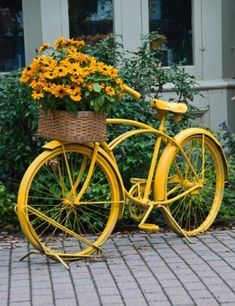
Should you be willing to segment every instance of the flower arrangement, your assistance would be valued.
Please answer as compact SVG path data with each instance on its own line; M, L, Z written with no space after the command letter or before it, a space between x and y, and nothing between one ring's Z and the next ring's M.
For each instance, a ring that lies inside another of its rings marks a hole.
M91 111L107 113L117 100L121 98L123 94L123 84L119 76L117 69L102 62L97 61L93 56L85 53L86 46L83 40L67 39L61 37L55 41L53 48L47 42L38 49L38 54L33 60L31 64L23 70L20 81L28 85L31 92L32 97L37 100L46 112L56 110L64 110L72 112L83 111Z

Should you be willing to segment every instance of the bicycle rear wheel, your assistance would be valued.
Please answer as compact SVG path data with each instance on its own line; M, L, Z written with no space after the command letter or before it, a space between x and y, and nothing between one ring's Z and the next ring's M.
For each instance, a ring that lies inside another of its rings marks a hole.
M102 245L109 236L114 228L120 211L120 198L118 182L114 173L107 160L98 153L95 160L92 161L93 153L93 149L87 146L72 144L68 144L49 151L45 151L36 158L25 173L20 187L18 199L18 213L21 226L24 233L28 239L40 252L48 254L55 254L67 260L75 259L80 256L85 256L95 251L98 247ZM94 161L94 166L90 179L88 179L91 165ZM78 202L77 198L80 192L80 198ZM83 187L87 184L86 188Z
M225 169L222 156L218 146L213 139L202 133L195 134L181 139L179 144L182 150L172 145L160 161L164 163L164 172L163 176L165 192L165 200L170 200L176 197L197 185L200 187L174 201L167 207L168 211L184 231L186 235L191 236L196 235L207 230L211 226L215 219L219 210L222 201L225 178ZM163 213L167 223L173 231L180 235L182 235L178 228L163 209Z

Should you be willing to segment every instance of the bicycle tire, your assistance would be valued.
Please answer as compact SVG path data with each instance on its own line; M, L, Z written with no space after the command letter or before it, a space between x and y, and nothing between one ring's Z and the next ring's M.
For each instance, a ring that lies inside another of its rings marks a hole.
M83 145L67 144L51 150L45 151L38 156L32 163L27 170L22 180L19 191L18 202L18 214L21 227L26 237L36 249L42 253L55 254L62 258L69 260L75 259L80 256L84 256L92 253L105 242L114 228L120 212L120 196L118 182L116 177L112 169L106 159L98 153L96 158L93 172L88 186L77 204L73 202L83 185L86 178L93 154L93 148ZM71 185L70 175L74 184ZM71 192L74 185L75 193ZM81 240L77 239L80 234Z
M177 147L174 145L170 145L159 161L159 169L165 169L157 173L163 172L161 177L165 194L165 200L170 200L184 192L190 188L196 183L201 183L202 187L197 189L168 205L168 211L182 229L187 236L194 236L207 230L213 223L217 215L221 205L224 187L226 171L221 150L213 138L202 132L195 134L192 129L185 137L181 137ZM167 223L172 230L179 235L183 234L163 209L161 209ZM195 174L193 171L179 147L181 147L195 170Z

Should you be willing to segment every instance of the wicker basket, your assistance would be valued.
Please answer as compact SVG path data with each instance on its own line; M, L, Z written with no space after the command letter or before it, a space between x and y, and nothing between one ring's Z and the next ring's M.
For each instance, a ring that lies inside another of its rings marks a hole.
M45 115L44 110L40 109L39 114L39 121L38 126L37 135L42 137L64 141L75 142L99 142L106 141L106 118L104 114L94 112L90 111L82 111L75 115L65 111L55 111Z

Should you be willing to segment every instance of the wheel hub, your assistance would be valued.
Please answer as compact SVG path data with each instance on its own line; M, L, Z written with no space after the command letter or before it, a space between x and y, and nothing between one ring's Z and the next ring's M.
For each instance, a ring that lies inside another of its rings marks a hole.
M203 186L203 183L201 182L197 182L197 183L189 181L190 180L186 179L183 182L183 187L187 189L189 189L193 187L198 187L189 193L192 195L198 195Z
M74 202L73 199L65 198L63 200L63 204L66 206L74 206Z

